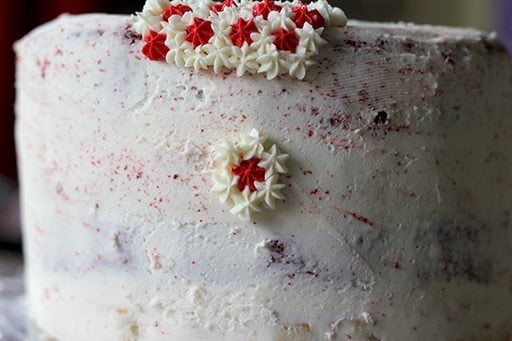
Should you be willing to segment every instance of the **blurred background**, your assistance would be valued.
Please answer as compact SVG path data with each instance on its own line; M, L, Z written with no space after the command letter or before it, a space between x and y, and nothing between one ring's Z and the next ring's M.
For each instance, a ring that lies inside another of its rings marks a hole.
M14 115L13 111L14 95L14 55L11 47L13 42L35 27L65 12L74 13L92 12L129 13L142 9L145 0L44 0L20 0L16 1L1 1L0 7L0 152L0 250L21 251L20 240L17 195L16 168L13 133ZM512 21L507 19L512 15L512 0L345 0L332 0L334 4L344 9L349 18L382 21L399 21L457 26L469 26L487 30L497 30L508 48L512 47Z

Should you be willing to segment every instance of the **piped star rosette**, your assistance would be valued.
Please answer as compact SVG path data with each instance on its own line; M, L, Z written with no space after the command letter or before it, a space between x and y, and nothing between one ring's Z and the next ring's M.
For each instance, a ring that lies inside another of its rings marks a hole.
M331 6L324 0L305 4L299 1L285 2L270 0L257 1L241 0L226 0L222 2L214 2L207 0L170 1L166 0L147 0L142 12L137 14L136 30L144 37L144 45L142 51L147 58L158 61L166 61L181 67L191 67L197 72L203 69L213 68L216 74L222 73L226 70L235 70L238 77L246 73L255 74L264 74L269 80L285 73L302 80L305 76L307 69L315 63L313 58L319 53L319 47L327 42L321 36L326 27L344 27L348 21L342 10Z
M280 152L277 146L268 142L257 130L253 129L247 134L240 134L240 140L235 143L225 140L216 148L215 157L215 168L212 173L214 185L211 191L218 194L220 202L228 206L231 213L237 215L244 221L249 221L254 212L261 212L263 208L275 209L277 200L285 199L281 192L286 186L280 182L280 175L287 173L285 163L289 156Z

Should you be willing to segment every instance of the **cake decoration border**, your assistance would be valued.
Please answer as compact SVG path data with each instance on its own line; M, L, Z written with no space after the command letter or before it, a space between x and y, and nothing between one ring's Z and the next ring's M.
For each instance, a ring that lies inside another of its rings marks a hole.
M285 200L284 195L280 192L287 186L280 181L281 175L288 172L285 164L290 155L281 152L276 144L270 143L257 129L253 129L247 134L241 133L239 141L235 142L225 140L216 147L214 164L215 168L212 172L212 178L214 185L210 191L219 195L219 201L230 208L230 213L234 214L244 221L249 221L255 212L261 212L263 208L276 209L276 200Z
M292 2L271 0L256 1L246 0L224 0L224 2L214 2L210 0L147 0L142 12L137 13L135 30L144 37L143 53L149 60L162 61L182 67L193 68L195 72L212 68L217 75L231 69L240 77L247 73L252 74L264 74L269 80L281 75L289 75L298 79L304 79L308 68L315 63L314 57L318 55L320 47L327 42L321 36L327 27L342 27L346 25L347 19L343 11L328 4L326 0L319 0L306 5L298 0Z

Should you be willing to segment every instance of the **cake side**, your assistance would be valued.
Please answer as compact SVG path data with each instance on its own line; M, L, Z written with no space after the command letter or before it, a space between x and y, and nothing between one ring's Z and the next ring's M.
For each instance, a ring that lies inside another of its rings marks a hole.
M512 157L506 143L511 140L511 61L492 37L476 31L355 22L345 29L332 29L326 33L328 43L303 82L283 77L270 81L258 76L214 75L145 60L140 52L141 42L131 28L132 19L118 16L91 15L74 17L65 16L29 35L17 45L18 59L17 135L21 173L29 301L36 324L61 339L76 338L76 330L83 330L83 337L150 339L177 337L235 340L248 336L255 340L283 339L304 340L343 339L347 334L360 339L373 337L381 340L503 338L510 334L512 268L508 261L511 252ZM286 198L276 209L256 215L253 222L243 223L210 194L214 147L224 138L231 140L255 127L289 154Z

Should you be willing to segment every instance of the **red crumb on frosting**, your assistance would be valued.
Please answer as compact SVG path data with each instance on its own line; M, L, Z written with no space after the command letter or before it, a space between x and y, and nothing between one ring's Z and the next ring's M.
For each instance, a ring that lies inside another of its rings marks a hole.
M194 18L192 24L186 27L187 34L185 39L193 44L194 48L201 45L208 43L209 39L214 35L211 22L207 20L199 18Z
M260 15L262 15L265 20L268 19L268 16L270 12L275 11L279 12L280 11L282 7L278 5L275 4L273 0L266 0L254 5L252 11L254 16L256 17Z
M288 31L282 27L274 34L275 38L274 43L278 50L285 51L289 51L295 53L297 47L299 43L299 40L296 35L294 31Z
M177 4L179 5L171 6L167 7L164 11L162 15L164 20L167 21L173 15L177 15L182 16L187 12L193 11L192 10L192 8L186 5L182 4Z
M46 77L47 70L48 68L51 64L49 60L47 59L43 60L37 60L37 65L40 69L41 73L41 78L45 79Z
M317 9L309 10L306 4L299 4L292 9L292 11L295 15L294 21L297 27L302 28L306 22L312 25L313 28L319 28L325 26L325 21L323 17Z
M165 60L167 54L169 50L169 48L165 43L167 37L165 33L158 33L154 31L150 31L148 35L144 38L145 44L142 50L143 54L151 60L158 61Z
M352 212L348 212L352 217L361 222L369 225L372 226L375 224L367 218L356 213Z
M253 42L250 36L252 33L259 32L253 20L246 21L242 18L238 18L238 20L232 25L230 37L235 46L242 47L245 41L247 44L251 44Z
M253 158L248 160L244 160L238 165L233 167L232 170L233 174L239 176L238 187L241 192L247 187L252 191L256 191L257 189L254 182L264 182L265 178L265 174L266 170L258 165L261 160L258 158Z
M211 6L211 10L215 13L217 13L222 12L225 8L235 6L237 5L234 2L234 0L226 0L221 3L217 3Z

